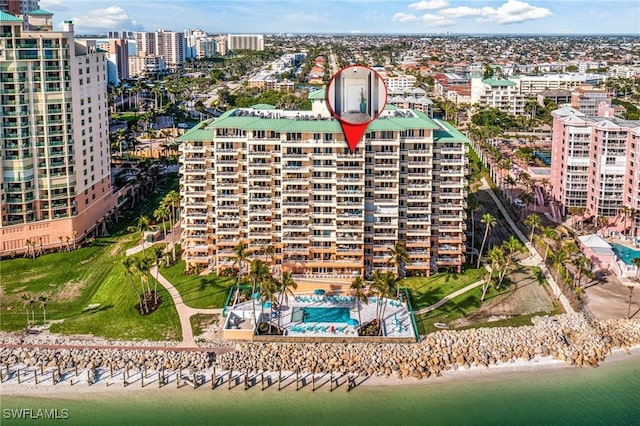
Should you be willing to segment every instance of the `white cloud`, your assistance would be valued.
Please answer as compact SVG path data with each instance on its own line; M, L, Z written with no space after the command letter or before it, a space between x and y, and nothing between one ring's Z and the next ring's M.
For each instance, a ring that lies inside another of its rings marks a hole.
M507 0L504 4L497 8L487 7L482 7L481 20L486 21L494 22L498 24L508 24L549 17L553 14L548 8L536 7L519 0Z
M447 26L455 24L455 21L449 19L445 17L438 15L430 14L426 14L422 17L422 21L427 24L433 26Z
M392 18L393 22L403 22L401 23L416 22L420 19L416 16L399 12L397 14L396 12Z
M445 8L448 4L448 0L430 0L428 1L424 0L418 1L420 2L410 4L408 7L415 10L435 10Z
M85 15L73 18L72 20L77 28L81 28L83 30L119 30L126 29L130 30L135 29L139 29L140 27L135 20L132 20L122 8L114 5L105 8L88 11Z
M449 8L443 9L439 11L439 14L448 18L459 18L471 16L476 16L481 15L482 11L481 9L464 6L459 6L461 7Z
M54 11L66 11L70 9L68 7L63 5L61 0L41 0L39 3L39 7L40 7L45 10Z

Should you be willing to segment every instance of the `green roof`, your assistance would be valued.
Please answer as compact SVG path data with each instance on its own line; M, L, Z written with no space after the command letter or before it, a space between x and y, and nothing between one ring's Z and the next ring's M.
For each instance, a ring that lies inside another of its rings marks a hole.
M193 141L213 141L214 137L214 133L212 130L202 129L193 129L176 139L178 142Z
M21 22L24 20L23 19L10 14L2 11L0 11L0 21L5 22Z
M322 100L326 99L326 89L322 88L324 89L319 89L309 93L308 98L308 99L313 100Z
M509 80L503 79L501 80L497 79L489 78L487 79L483 79L482 82L491 86L514 86L517 84L514 82Z
M434 130L433 135L434 143L443 142L461 142L470 143L469 139L463 134L449 123L443 120L437 121L447 130Z
M339 121L335 119L283 118L263 118L258 115L240 116L235 115L240 109L236 109L226 112L219 118L203 122L199 124L180 137L177 141L209 141L213 140L216 128L231 128L243 130L271 130L283 133L287 132L292 133L296 132L313 133L341 133L342 129ZM422 112L413 111L414 117L402 117L390 116L376 119L368 125L367 131L401 131L409 129L434 129L434 141L469 141L466 137L451 125L443 121L435 121Z
M28 15L34 15L47 16L51 16L54 14L50 12L42 9L37 9L28 13Z
M256 104L251 106L252 109L259 110L273 110L277 108L273 105L264 103L262 104Z

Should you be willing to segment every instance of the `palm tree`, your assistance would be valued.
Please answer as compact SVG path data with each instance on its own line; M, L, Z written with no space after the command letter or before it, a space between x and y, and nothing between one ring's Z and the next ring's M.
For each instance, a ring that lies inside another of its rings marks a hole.
M141 310L142 306L146 304L146 300L143 296L143 294L138 291L135 285L133 278L133 270L135 266L135 262L132 257L128 256L121 262L125 268L125 276L129 281L136 296L139 299Z
M273 315L273 306L278 302L277 295L280 283L276 280L268 273L262 281L259 291L259 298L261 306L261 316L263 316L265 302L269 302L269 311L268 322L269 332L271 332L272 319Z
M540 216L534 213L529 215L528 214L527 218L524 223L526 225L531 227L531 232L529 240L531 244L533 240L533 236L535 232L535 229L540 227L541 221L541 220Z
M502 248L497 246L489 250L488 255L490 262L489 262L491 266L488 278L483 282L482 287L482 292L481 301L484 301L485 296L487 291L492 282L495 272L498 271L499 276L504 265L504 252Z
M155 304L157 306L158 302L158 298L157 287L159 271L160 266L161 262L164 257L164 248L159 246L154 246L153 252L154 256L152 259L156 268L155 280L154 285L154 293L153 291Z
M236 304L239 296L241 279L243 275L244 269L244 265L249 254L247 249L248 245L244 242L240 241L238 245L234 247L235 257L233 264L234 270L236 265L238 266L238 271L236 274L236 294L234 300L234 305Z
M471 194L467 200L467 206L469 214L471 221L471 250L470 263L473 263L473 258L475 246L475 226L474 213L480 209L479 203L475 195Z
M628 286L629 294L629 298L628 311L627 318L630 319L631 317L631 310L632 296L634 288L634 286L630 285Z
M255 299L256 288L261 287L269 275L269 269L263 261L259 259L253 259L250 264L249 271L249 277L252 283L252 289L251 293L253 310L255 319Z
M156 220L161 220L162 224L163 231L165 242L166 240L167 235L166 224L166 220L169 219L170 212L166 205L161 205L154 211L153 216Z
M619 213L623 216L624 224L623 231L622 229L622 234L624 234L626 230L627 226L627 222L628 214L627 216L628 210L629 209L626 205L622 205L619 209Z
M165 196L162 203L166 205L171 209L170 222L171 233L173 237L174 227L174 220L176 223L179 218L179 210L180 202L181 198L179 192L172 190ZM176 263L176 257L175 240L172 248L173 262Z
M403 243L399 240L395 242L393 247L388 249L388 253L389 253L391 257L388 263L394 265L396 269L396 278L402 278L401 275L405 275L405 265L411 263L411 260L409 256Z
M581 282L583 276L588 276L591 270L592 266L592 262L587 256L582 255L571 259L571 264L575 267L576 271L576 283L575 283L577 287L582 287Z
M40 295L38 298L38 303L39 301L41 305L43 310L43 324L46 325L46 306L48 301L48 297L44 295Z
M35 322L33 311L33 307L35 304L35 300L30 294L26 293L25 293L23 294L22 294L21 298L25 307L26 314L27 318L27 327L33 323ZM29 312L31 309L32 315L32 319L30 320L29 316Z
M297 289L297 284L293 278L292 272L288 271L284 271L279 285L280 299L278 303L279 306L283 306L283 302L286 300L288 304L288 296L294 296L293 290ZM278 315L278 327L280 328L281 324L281 320L282 314Z
M145 232L150 229L150 221L148 217L143 215L138 218L136 225L130 226L127 228L128 232L139 232L141 240L142 247L143 257L145 256L144 237Z
M562 248L552 253L551 261L552 265L556 268L556 274L555 279L557 283L558 281L560 272L564 269L564 266L569 259L566 252Z
M515 262L515 255L524 251L525 247L518 238L513 235L511 235L508 240L502 242L502 247L504 250L506 255L504 258L504 267L499 275L498 286L499 288L506 275L506 273L510 271Z
M552 243L559 240L559 237L555 229L551 227L542 227L543 240L546 244L545 252L543 260L546 262L550 247Z
M360 302L368 304L368 298L364 290L365 285L364 281L361 276L357 276L351 284L350 289L353 290L353 295L357 303L358 317L359 324L362 325L360 309Z
M477 267L479 269L483 250L488 236L492 228L497 224L497 220L491 213L486 213L482 216L481 223L485 224L485 231L482 242L478 257Z
M382 324L387 303L385 299L392 298L395 291L396 278L395 278L394 274L389 271L382 273L378 271L373 275L374 282L373 289L378 298L377 303L377 308L376 310L379 328L379 334L382 335Z
M635 233L636 217L638 216L638 212L635 208L631 207L628 207L627 210L626 217L627 217L632 221L629 233L629 238L635 238Z
M638 281L639 281L640 277L640 257L638 257L631 260L632 264L636 266L636 273L635 280Z

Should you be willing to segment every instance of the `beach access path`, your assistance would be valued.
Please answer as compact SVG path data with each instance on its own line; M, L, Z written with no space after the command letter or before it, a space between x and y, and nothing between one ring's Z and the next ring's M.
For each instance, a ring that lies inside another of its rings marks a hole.
M179 316L182 333L182 340L177 346L183 348L198 348L193 336L193 332L190 320L191 316L198 314L222 314L223 309L219 308L200 309L187 306L184 302L178 290L163 276L157 270L157 266L153 266L150 271L153 276L157 275L158 281L167 291L171 296Z

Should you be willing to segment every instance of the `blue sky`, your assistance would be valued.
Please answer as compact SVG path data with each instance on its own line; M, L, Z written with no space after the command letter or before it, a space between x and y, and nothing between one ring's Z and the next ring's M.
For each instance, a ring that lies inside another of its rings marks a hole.
M640 2L636 0L497 0L416 0L412 1L388 0L156 0L40 0L40 7L55 13L54 20L58 25L65 20L74 20L77 33L104 32L111 30L123 30L152 31L159 28L176 31L195 27L211 33L301 33L413 33L432 34L448 32L457 33L488 33L585 34L620 33L640 35Z

